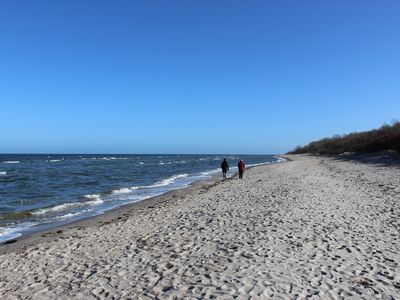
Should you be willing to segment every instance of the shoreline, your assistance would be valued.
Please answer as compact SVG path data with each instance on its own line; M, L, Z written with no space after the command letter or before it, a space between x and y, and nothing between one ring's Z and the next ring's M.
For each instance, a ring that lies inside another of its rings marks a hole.
M124 204L120 206L104 212L104 213L79 220L73 221L67 224L57 225L49 229L41 231L31 232L7 241L0 245L0 255L9 252L19 251L34 244L56 239L58 234L62 231L86 227L93 227L99 224L108 224L112 222L117 222L126 212L133 213L137 209L138 211L160 205L177 197L178 197L182 194L190 193L193 189L195 191L207 185L222 181L212 177L208 179L195 182L186 187L177 189L171 190L163 194L136 202ZM237 175L235 173L231 178Z
M211 178L199 180L192 183L185 187L171 190L163 194L135 202L124 204L115 208L108 210L101 214L96 215L64 224L56 225L48 229L33 231L25 233L20 236L8 240L0 244L0 255L5 253L22 251L26 248L35 244L45 242L56 239L61 232L72 229L98 226L100 224L108 224L122 219L126 212L134 214L136 209L140 211L144 209L153 208L158 205L162 205L163 203L188 194L197 192L202 189L216 185L225 181L221 178L220 174L211 176ZM268 162L250 166L245 169L248 170L257 167L273 164L288 162L291 159L282 155L273 156L279 159L285 159L282 161ZM238 172L236 172L225 180L231 180L238 176Z

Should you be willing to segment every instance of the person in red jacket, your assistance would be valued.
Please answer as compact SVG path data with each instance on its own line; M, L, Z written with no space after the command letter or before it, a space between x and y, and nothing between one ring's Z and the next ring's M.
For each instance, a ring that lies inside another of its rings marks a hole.
M245 164L243 160L241 159L240 159L238 164L239 178L242 179L243 179L243 175L245 168Z

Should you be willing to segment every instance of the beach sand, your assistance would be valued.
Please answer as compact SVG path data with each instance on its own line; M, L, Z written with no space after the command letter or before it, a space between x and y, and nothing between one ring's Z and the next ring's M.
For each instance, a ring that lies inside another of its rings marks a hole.
M35 235L0 247L0 299L9 299L214 299L400 299L400 168L391 166L364 164L330 158L306 156L291 156L292 161L252 168L246 172L243 180L210 181L135 205L130 205L104 215Z

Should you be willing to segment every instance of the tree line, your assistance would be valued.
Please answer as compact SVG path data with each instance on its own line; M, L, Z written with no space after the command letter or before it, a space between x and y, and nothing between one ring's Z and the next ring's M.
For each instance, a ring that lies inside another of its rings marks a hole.
M355 132L343 135L336 135L330 138L324 138L318 141L314 141L303 147L299 146L294 150L289 152L289 154L297 154L306 153L317 154L336 155L348 152L357 153L376 152L386 150L396 150L400 154L400 122L396 121L391 125L384 125L378 129L361 132Z

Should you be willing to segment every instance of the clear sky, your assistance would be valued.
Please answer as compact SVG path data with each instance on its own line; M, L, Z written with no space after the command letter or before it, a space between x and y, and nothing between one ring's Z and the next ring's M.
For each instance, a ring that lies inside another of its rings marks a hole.
M400 0L375 1L364 0L356 1L288 1L215 1L70 1L15 1L0 1L0 153L269 153L280 153L322 137L375 128L400 117Z

